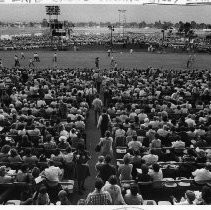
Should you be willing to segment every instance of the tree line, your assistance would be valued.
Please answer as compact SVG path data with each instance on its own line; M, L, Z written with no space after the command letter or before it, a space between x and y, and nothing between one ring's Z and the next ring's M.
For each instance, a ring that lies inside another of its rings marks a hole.
M166 30L171 28L175 28L179 30L179 29L184 27L185 25L191 28L192 29L211 29L211 24L202 23L198 23L194 21L188 22L186 22L180 21L176 23L172 23L171 21L165 21L161 22L160 20L158 21L153 22L155 23L148 23L144 21L138 22L130 22L124 23L124 27L127 28L145 28L145 27L161 29ZM113 22L115 23L109 22L96 22L92 21L86 22L79 22L63 21L65 27L73 28L76 27L107 27L110 25L112 25L117 28L123 26L123 24L119 22ZM23 26L32 27L39 24L43 27L48 27L49 23L47 19L44 19L40 22L31 21L29 22L23 22L21 23ZM8 23L0 21L0 27L7 26L14 27L18 24L14 23Z
M202 23L198 23L194 21L188 22L178 21L180 22L174 23L173 23L169 21L165 21L161 22L160 20L158 21L153 22L155 23L146 23L145 21L137 22L130 22L124 23L124 27L127 28L143 28L147 27L152 28L163 29L165 30L170 28L174 28L178 29L182 27L186 24L190 25L190 28L193 29L211 29L211 24ZM107 27L110 25L112 25L117 28L123 26L123 24L119 22L113 22L115 23L107 22L99 22L101 23L91 21L89 22L76 22L74 23L70 21L64 21L64 24L69 27L98 27L96 26L103 27ZM48 25L47 20L45 18L41 23L41 24L43 27L47 27Z

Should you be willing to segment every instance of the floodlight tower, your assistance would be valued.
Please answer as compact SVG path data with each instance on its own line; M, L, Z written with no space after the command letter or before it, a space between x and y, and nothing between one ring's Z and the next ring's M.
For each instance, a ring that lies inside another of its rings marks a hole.
M52 6L45 6L46 10L46 15L50 16L49 17L49 23L51 38L51 46L53 42L53 37L58 37L60 42L63 50L62 37L66 35L66 33L64 29L64 22L59 22L58 18L60 14L60 6L56 5L57 6L50 5Z
M119 14L119 20L120 28L122 25L122 33L124 39L125 28L126 22L126 12L127 10L120 9L118 10Z
M51 18L51 16L55 16L54 20L55 18L58 22L58 17L60 14L60 6L56 5L57 6L45 6L46 8L46 15L50 16L49 17L49 23L52 19Z

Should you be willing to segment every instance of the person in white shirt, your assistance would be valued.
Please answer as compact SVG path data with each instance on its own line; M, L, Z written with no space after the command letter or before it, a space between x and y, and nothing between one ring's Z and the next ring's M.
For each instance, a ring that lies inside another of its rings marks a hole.
M164 125L163 128L161 128L157 130L157 134L160 136L165 137L169 134L168 127L169 126Z
M94 109L95 115L95 121L97 124L97 120L98 114L99 116L102 109L103 105L103 104L102 100L98 97L100 96L98 94L94 100L93 100L92 104Z
M208 163L207 161L205 168L197 169L196 171L192 172L192 174L194 177L195 182L199 184L206 184L206 181L211 181L211 171L210 173L209 169L211 165L211 163Z
M69 138L69 132L66 130L64 125L62 125L62 128L60 132L60 137L65 136L63 137Z
M186 124L187 122L188 127L192 127L196 126L195 119L194 121L193 116L188 116L185 120Z
M135 109L133 109L129 116L130 119L133 120L134 120L135 116L137 116L136 111L135 113Z
M157 163L158 159L158 156L154 154L154 150L152 148L150 151L150 154L146 155L144 155L142 159L145 160L145 161L147 165L151 165L155 163Z
M37 103L37 107L40 108L41 108L41 107L46 105L46 102L43 100L38 100Z
M48 93L45 94L44 99L53 99L53 98L52 94L49 90Z
M59 181L62 179L63 173L61 169L59 167L55 167L54 165L54 161L50 160L48 163L49 167L44 170L41 174L42 175L46 178L47 182L49 187L53 187L58 186Z
M137 136L133 136L133 140L128 143L129 150L130 149L134 151L138 151L142 146L141 142L137 141Z
M176 140L178 141L172 142L172 148L180 149L184 149L185 147L185 142L181 141L182 140Z
M115 132L115 138L120 137L124 137L126 133L124 129L123 130L123 125L121 124L120 123L119 127Z
M80 130L85 130L85 125L84 121L83 121L81 116L79 115L78 117L77 115L77 119L75 123L75 127Z

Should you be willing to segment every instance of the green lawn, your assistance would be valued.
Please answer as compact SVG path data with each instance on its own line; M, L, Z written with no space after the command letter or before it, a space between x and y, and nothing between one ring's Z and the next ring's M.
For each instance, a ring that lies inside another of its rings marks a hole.
M177 69L185 67L188 58L188 54L162 54L142 52L134 52L133 54L129 54L129 52L125 52L121 53L117 52L112 55L117 62L119 67L130 68L145 68L149 66L156 67L171 68L175 68ZM63 67L94 67L94 61L96 57L100 57L100 68L108 68L110 63L110 59L105 52L85 52L59 51L58 54L58 66ZM53 57L53 51L39 51L38 53L40 57L41 62L35 65L38 67L52 67L53 65L52 61ZM14 55L16 54L20 57L21 51L1 51L0 56L3 60L3 65L9 67L14 66ZM211 55L205 54L196 54L196 61L194 65L195 68L209 68L211 65ZM28 65L30 57L33 57L33 51L25 51L24 53L27 59L21 61L22 66Z

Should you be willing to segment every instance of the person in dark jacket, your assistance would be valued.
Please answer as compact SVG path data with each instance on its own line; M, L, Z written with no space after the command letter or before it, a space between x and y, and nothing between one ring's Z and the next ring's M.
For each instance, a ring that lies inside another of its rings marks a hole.
M105 164L102 165L99 169L99 173L98 177L100 177L104 182L104 184L107 180L108 182L109 177L112 175L116 175L116 170L115 165L114 167L111 163L111 158L108 154L105 158Z
M100 116L98 122L97 129L98 127L101 131L101 136L104 137L105 135L105 133L108 129L109 131L109 126L111 122L110 116L108 115L105 109L103 109L103 112Z

